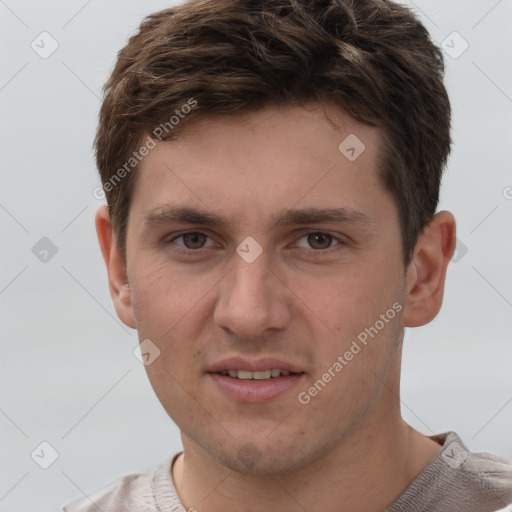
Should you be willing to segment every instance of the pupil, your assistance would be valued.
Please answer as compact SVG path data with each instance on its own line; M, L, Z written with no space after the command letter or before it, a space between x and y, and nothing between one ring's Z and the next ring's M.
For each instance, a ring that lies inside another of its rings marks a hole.
M313 233L315 234L310 234L308 238L308 242L312 245L313 248L321 249L325 249L329 247L332 238L331 235L327 234L319 233ZM318 244L323 247L315 247L315 244Z
M206 236L199 233L188 233L184 235L184 239L185 245L189 248L201 248L204 244L204 236ZM189 246L192 245L192 247Z

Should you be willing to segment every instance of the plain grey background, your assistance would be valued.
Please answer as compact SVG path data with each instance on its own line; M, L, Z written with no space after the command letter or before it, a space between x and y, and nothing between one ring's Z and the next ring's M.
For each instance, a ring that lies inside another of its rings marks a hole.
M136 333L119 322L113 308L93 223L95 210L101 203L92 193L99 184L91 148L104 83L118 52L146 14L171 6L173 2L160 0L47 0L0 0L1 67L0 88L2 158L0 189L0 319L1 323L0 426L1 435L0 512L55 511L71 499L93 493L118 477L159 464L181 448L178 430L155 398L144 369L132 352L138 343ZM447 84L452 102L454 148L444 180L440 209L450 209L458 220L459 258L450 264L443 310L431 325L407 331L404 351L402 390L403 415L412 425L427 434L455 430L472 450L492 452L512 459L512 278L510 270L512 249L512 175L510 162L512 98L510 51L512 44L512 0L477 0L463 1L421 0L407 3L418 13L437 42L446 48Z

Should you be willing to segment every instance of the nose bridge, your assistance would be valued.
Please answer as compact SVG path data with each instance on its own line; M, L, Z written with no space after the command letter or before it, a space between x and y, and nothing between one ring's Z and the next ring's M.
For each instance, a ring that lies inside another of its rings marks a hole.
M263 253L253 260L246 260L243 255L235 254L233 260L233 268L220 287L220 296L215 311L214 318L219 326L230 330L242 338L254 338L259 336L266 330L270 328L283 328L289 318L286 304L279 281L273 274L271 259Z
M228 292L233 302L241 307L247 306L252 303L260 308L259 315L263 311L262 306L272 300L270 294L275 287L270 286L270 281L276 279L271 272L271 263L269 259L266 255L262 254L253 261L247 261L237 255L234 259L233 264L233 270L231 273Z

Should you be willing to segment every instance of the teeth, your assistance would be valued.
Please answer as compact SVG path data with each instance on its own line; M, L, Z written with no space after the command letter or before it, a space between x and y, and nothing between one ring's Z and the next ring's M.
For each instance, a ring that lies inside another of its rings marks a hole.
M253 378L257 380L262 380L269 379L271 376L271 370L266 370L268 371L263 371L253 372Z
M238 370L226 370L219 372L224 376L229 376L233 378L237 378L243 380L266 380L272 378L276 378L282 376L286 376L290 375L290 371L275 369L270 370L260 371L250 372L252 371Z

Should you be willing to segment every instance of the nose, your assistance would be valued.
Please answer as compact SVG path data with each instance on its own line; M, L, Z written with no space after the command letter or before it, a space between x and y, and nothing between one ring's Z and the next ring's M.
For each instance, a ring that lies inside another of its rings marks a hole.
M268 258L263 254L255 261L248 263L235 254L234 259L234 267L220 284L219 297L216 303L213 317L216 325L241 339L249 340L264 336L273 330L284 330L290 322L290 303L286 287L271 267Z

